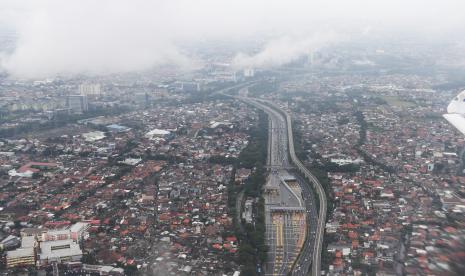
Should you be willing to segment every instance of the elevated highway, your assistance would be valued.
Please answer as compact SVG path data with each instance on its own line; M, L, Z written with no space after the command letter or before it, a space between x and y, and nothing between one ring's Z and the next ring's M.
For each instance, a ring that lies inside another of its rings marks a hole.
M321 275L321 257L323 242L327 210L327 201L325 192L320 182L304 165L298 158L295 153L294 144L293 134L292 129L292 123L291 116L286 112L273 103L268 101L263 101L267 104L285 116L287 124L288 131L289 151L291 160L297 168L312 184L318 196L319 200L319 204L318 223L317 230L315 236L315 243L313 252L312 271L312 276Z
M269 101L250 98L248 97L235 97L238 99L248 103L264 111L274 117L281 117L285 123L287 137L286 141L280 140L287 143L287 147L283 147L288 151L291 162L296 168L311 184L319 199L318 214L316 230L307 230L306 241L292 266L292 275L306 275L311 264L311 275L316 276L321 274L321 257L327 210L327 201L325 192L320 182L304 165L298 158L295 153L291 116L275 104ZM307 209L312 208L313 196L306 183L301 182L303 198ZM274 166L273 161L276 157L270 154L270 167ZM310 215L312 211L308 210L309 216L306 221L310 221ZM275 146L272 140L270 148ZM283 151L281 147L278 151ZM281 270L280 272L285 272Z

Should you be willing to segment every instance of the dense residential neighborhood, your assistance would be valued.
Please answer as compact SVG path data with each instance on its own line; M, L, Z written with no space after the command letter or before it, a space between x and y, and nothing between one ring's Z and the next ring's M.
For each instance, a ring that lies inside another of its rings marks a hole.
M243 103L228 101L212 101L203 103L159 105L118 115L94 117L54 129L50 132L35 131L34 138L28 135L23 137L12 136L2 140L0 153L2 169L1 186L2 249L6 251L5 267L10 270L31 266L39 268L46 267L51 258L58 258L60 264L66 262L67 270L86 271L111 268L111 275L142 271L158 275L227 273L231 275L239 268L236 259L239 243L233 224L232 210L228 206L228 186L244 186L254 167L244 168L237 163L240 153L249 144L249 132L257 123L258 115ZM78 224L86 234L72 240ZM52 250L57 246L63 246L66 250ZM81 260L90 266L76 264Z
M431 88L432 79L409 78L396 75L382 79L363 79L364 86L360 86L361 79L340 77L323 82L316 80L284 83L281 88L291 99L276 94L282 105L292 111L298 128L307 165L315 171L326 172L329 189L328 195L333 206L326 224L326 263L329 274L346 275L375 272L388 274L435 275L451 271L458 274L464 269L458 262L464 249L463 214L464 198L463 155L464 137L451 126L441 116L450 99L454 97L454 91L439 99ZM404 83L411 83L407 89ZM312 93L303 92L310 89ZM326 96L328 90L333 92Z
M434 6L431 1L336 1L280 1L157 1L0 0L0 276L97 276L101 275L168 276L322 276L465 275L465 34L464 9L458 1L444 0Z

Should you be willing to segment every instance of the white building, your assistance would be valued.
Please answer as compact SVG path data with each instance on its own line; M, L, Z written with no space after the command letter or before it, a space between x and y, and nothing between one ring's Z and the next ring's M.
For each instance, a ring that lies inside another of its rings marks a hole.
M243 73L244 77L254 77L255 72L253 68L247 68L243 70Z
M105 138L105 133L101 131L92 131L94 132L90 132L82 134L82 137L88 142L92 142L100 140L104 138Z
M88 238L88 230L91 224L83 222L78 222L70 227L62 229L52 230L33 228L27 228L21 231L21 247L15 250L6 252L7 268L19 266L44 266L54 262L71 262L80 261L83 254L78 241Z
M149 139L162 138L168 138L171 134L171 132L166 130L158 129L154 129L145 134L145 137Z
M78 242L81 240L83 240L88 239L89 235L88 230L90 228L90 224L88 223L82 222L78 222L74 224L68 229L70 230L71 238L72 239L77 242Z
M35 265L36 257L35 253L38 245L36 237L32 236L22 237L21 243L21 247L15 250L11 251L7 251L6 256L6 262L7 268L12 268L18 266L30 266Z
M19 172L14 169L8 171L8 175L14 177L14 176L21 177L32 178L33 176L33 172L31 171Z
M123 161L120 162L120 163L131 166L134 166L138 164L143 160L139 157L140 158L127 158Z
M82 84L80 85L79 86L79 93L80 95L93 96L98 96L102 94L101 84Z
M82 266L83 271L91 273L96 273L100 275L124 275L124 269L106 265L97 265L83 264L83 268Z
M37 254L37 260L39 266L43 266L53 262L59 262L57 263L65 262L69 262L80 261L82 257L83 253L78 243L71 239L67 239L65 240L58 240L41 242Z
M28 247L26 248L19 248L13 251L7 251L6 258L6 262L7 268L12 268L18 266L30 266L35 265L35 256L34 247Z

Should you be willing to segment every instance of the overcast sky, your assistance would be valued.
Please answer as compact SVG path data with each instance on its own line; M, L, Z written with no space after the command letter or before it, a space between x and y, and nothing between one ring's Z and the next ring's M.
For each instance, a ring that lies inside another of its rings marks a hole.
M153 65L174 64L189 66L190 59L178 45L187 45L191 42L222 39L238 40L256 35L267 35L269 41L263 47L263 51L255 55L238 52L235 61L237 66L267 66L278 65L326 44L349 40L356 35L361 35L368 40L373 36L385 33L428 37L432 40L446 37L459 41L465 39L465 1L439 0L342 0L308 1L276 0L169 0L163 1L128 0L0 0L0 30L11 30L18 34L17 45L13 53L1 53L1 66L15 77L41 78L61 74L75 74L79 73L100 74L150 69Z

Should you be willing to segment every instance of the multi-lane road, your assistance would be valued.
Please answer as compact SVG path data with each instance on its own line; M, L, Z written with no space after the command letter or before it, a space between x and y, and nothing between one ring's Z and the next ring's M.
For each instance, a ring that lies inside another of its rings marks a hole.
M312 276L321 275L321 254L322 250L325 226L327 209L327 201L325 192L322 185L319 181L303 164L295 154L294 144L292 128L292 122L291 117L288 113L284 111L274 104L268 101L268 104L285 116L287 124L287 130L289 145L289 149L290 157L293 163L297 168L311 183L318 196L319 200L319 206L317 227L315 235L315 241L313 253L312 270Z
M264 110L268 113L270 119L268 159L268 166L271 172L268 177L264 192L265 196L265 210L267 242L269 249L268 261L265 266L265 275L285 275L290 272L300 250L299 240L304 240L306 232L299 230L306 222L304 217L299 216L299 211L290 210L285 208L302 208L302 201L301 195L295 192L284 180L291 178L287 169L289 166L286 122L282 118L279 113L269 107Z
M305 214L305 207L301 192L298 188L292 185L296 178L288 171L290 166L289 160L286 122L282 116L277 111L254 100L248 102L262 109L269 115L270 122L269 129L268 156L267 165L270 171L264 191L265 205L266 241L269 248L268 260L264 267L265 275L286 275L292 271L294 263L297 259L306 239L306 230L307 222Z
M271 102L242 96L237 98L265 111L270 117L268 164L271 172L265 188L265 207L267 230L267 239L269 247L269 260L265 268L265 275L287 275L290 271L291 275L308 275L311 266L311 275L321 275L321 254L326 216L326 196L320 183L302 163L295 154L292 130L292 123L290 115ZM297 170L305 177L294 175L300 188L298 194L283 181L286 175L293 174L289 171L290 163L288 157ZM280 206L289 211L287 207L304 209L304 217L297 212L273 212L276 206ZM313 190L317 193L319 200L319 209L317 213ZM305 231L298 231L302 226L304 222ZM314 189L308 185L309 180Z
M308 182L299 175L296 175L297 181L298 181L302 191L302 195L304 202L307 214L307 240L304 244L298 259L294 265L293 271L292 275L301 276L308 275L312 263L312 259L315 241L315 236L317 228L318 222L318 214L316 208L314 195L313 190L309 187Z

